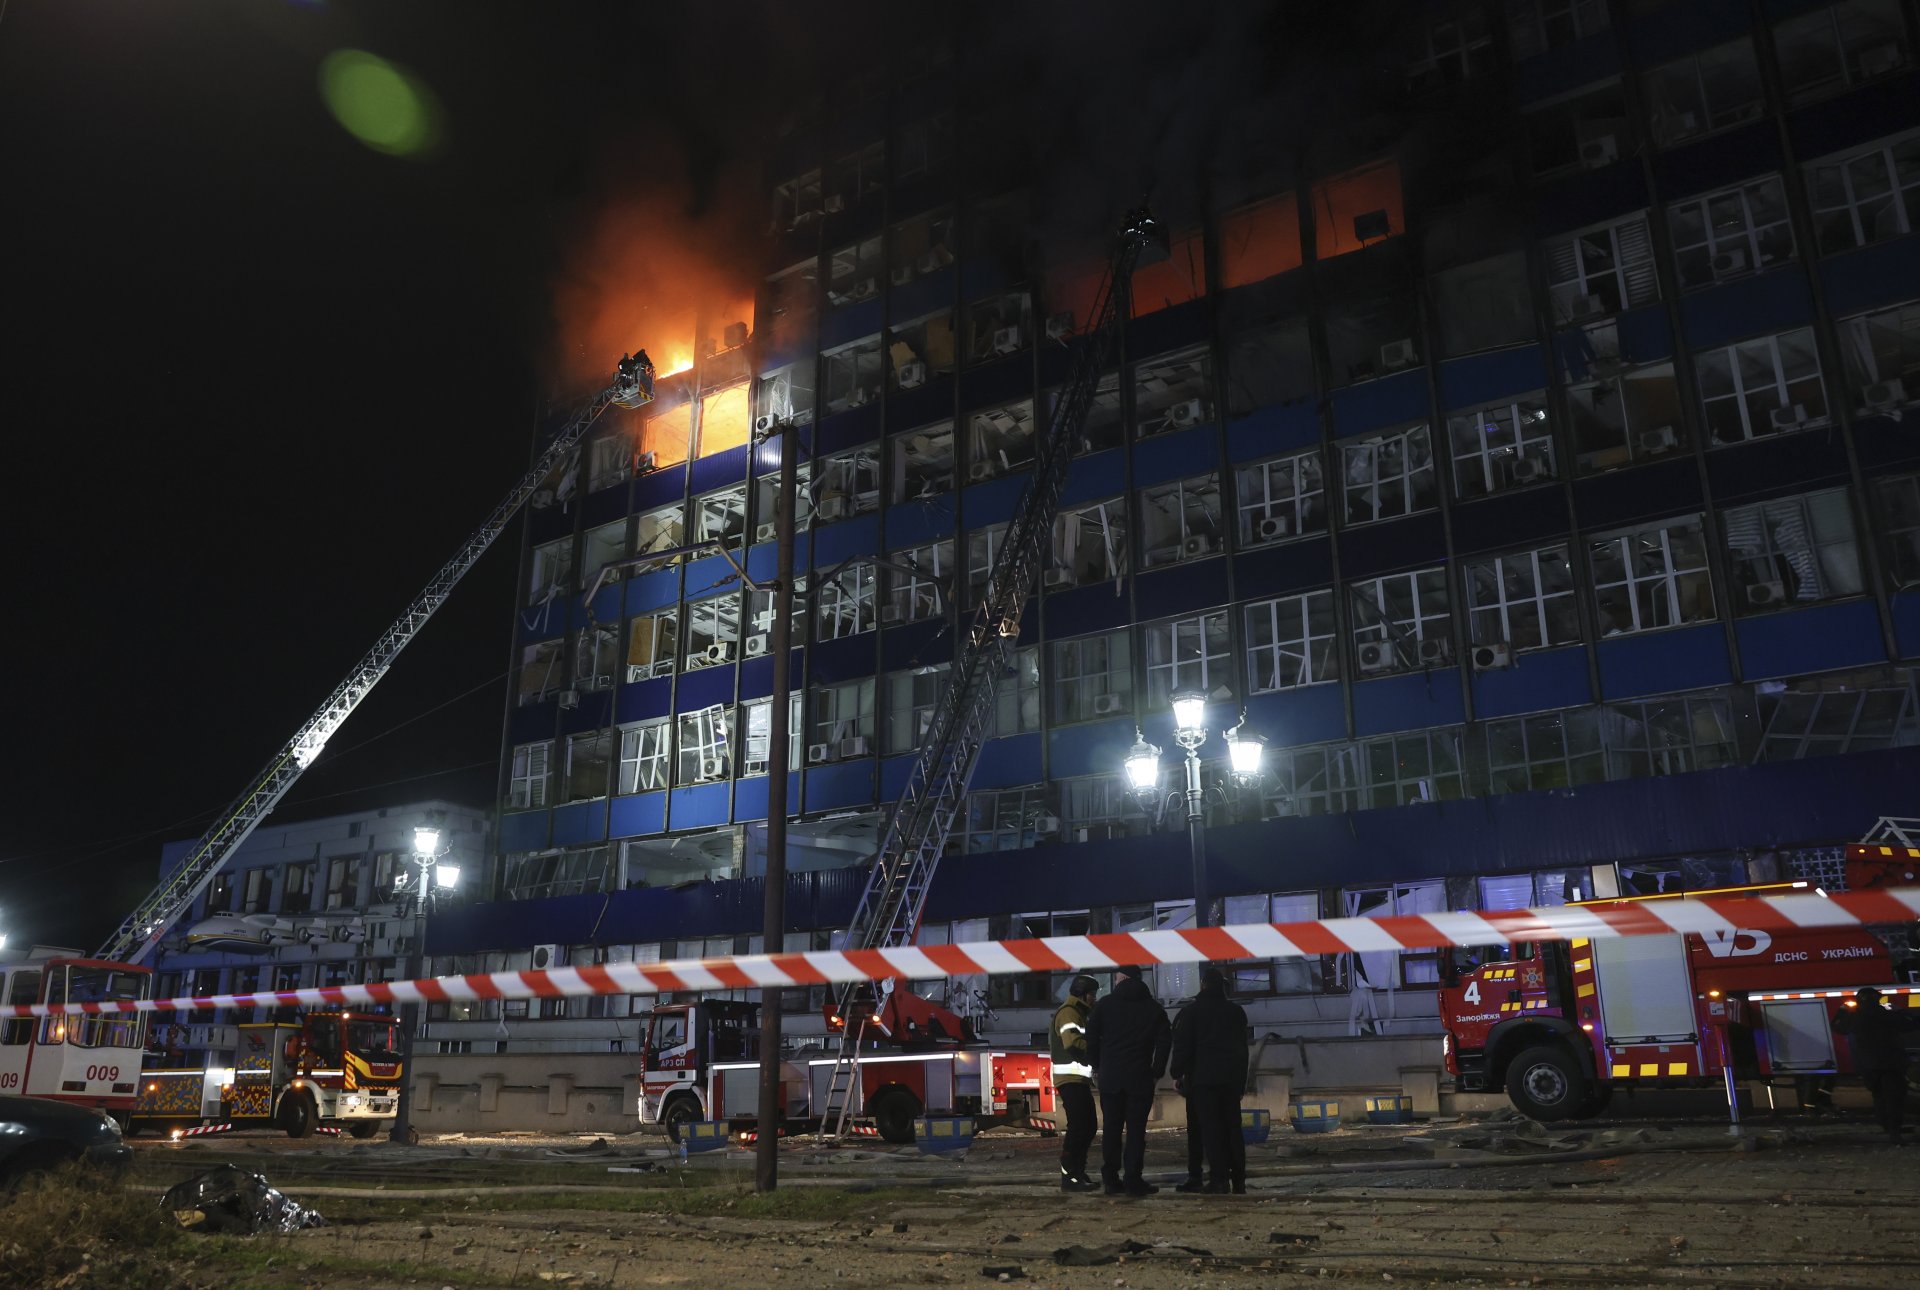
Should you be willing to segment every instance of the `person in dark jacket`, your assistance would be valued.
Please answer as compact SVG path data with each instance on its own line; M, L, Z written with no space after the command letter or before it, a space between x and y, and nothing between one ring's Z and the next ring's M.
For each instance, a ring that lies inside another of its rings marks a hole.
M1102 1141L1103 1183L1107 1195L1146 1196L1159 1189L1143 1179L1146 1128L1156 1085L1165 1073L1172 1039L1166 1014L1142 981L1142 968L1131 965L1118 968L1116 984L1094 1007L1088 1025L1088 1058L1094 1068L1104 1126Z
M1881 992L1865 986L1856 992L1854 1006L1843 1010L1834 1020L1833 1031L1849 1037L1855 1068L1871 1091L1877 1118L1892 1143L1900 1144L1904 1135L1907 1054L1901 1035L1920 1029L1920 1011L1905 1009L1897 1014L1883 1006Z
M1177 1082L1186 1088L1190 1113L1197 1113L1208 1176L1205 1189L1210 1193L1245 1193L1245 1153L1240 1121L1240 1104L1248 1071L1248 1018L1243 1008L1227 998L1225 976L1220 969L1210 966L1203 969L1199 993L1182 1013L1183 1026L1172 1049L1170 1070Z
M1190 1194L1204 1192L1204 1147L1199 1122L1199 1112L1193 1099L1191 1085L1183 1078L1176 1075L1174 1082L1185 1106L1187 1165L1186 1179L1175 1187L1176 1191ZM1193 1019L1191 1003L1175 1016L1172 1027L1172 1051L1180 1051L1185 1033L1190 1030Z
M1054 1014L1051 1031L1051 1065L1053 1082L1066 1117L1060 1168L1062 1191L1093 1191L1098 1187L1086 1175L1087 1154L1097 1127L1093 1088L1093 1069L1088 1052L1087 1026L1098 990L1098 981L1085 974L1076 976L1070 984L1067 999Z

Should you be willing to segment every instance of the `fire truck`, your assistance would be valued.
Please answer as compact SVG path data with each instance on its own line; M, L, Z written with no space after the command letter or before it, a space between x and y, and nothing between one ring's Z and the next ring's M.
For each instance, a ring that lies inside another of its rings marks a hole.
M1869 927L1833 926L1771 932L1743 929L1720 935L1665 934L1515 944L1480 955L1459 951L1447 965L1440 994L1445 1065L1463 1091L1504 1089L1516 1109L1535 1119L1581 1119L1599 1113L1616 1089L1719 1087L1731 1077L1767 1081L1852 1073L1848 1047L1836 1042L1831 1023L1861 985L1881 988L1892 1006L1920 1008L1920 987L1898 985L1887 942ZM1666 900L1809 887L1794 883L1631 899ZM1899 847L1909 870L1920 851ZM1850 877L1859 850L1848 848Z
M141 1012L8 1018L0 1022L0 1092L56 1099L105 1110L124 1126L134 1107L147 1019ZM79 957L75 952L41 947L25 952L0 952L0 998L10 1005L125 1002L150 998L151 970L120 962Z
M1047 1053L979 1047L969 1023L896 983L874 1009L856 1018L841 1017L830 1005L827 1018L830 1033L852 1029L857 1055L852 1064L851 1095L833 1084L849 1074L837 1050L781 1062L781 1116L785 1132L802 1133L828 1128L829 1112L849 1104L856 1120L889 1143L913 1143L916 1119L923 1114L974 1116L977 1127L1026 1123L1032 1114L1055 1110L1050 1058ZM725 1121L735 1133L756 1126L759 1068L759 1004L706 998L698 1002L661 1005L652 1009L643 1056L639 1122L679 1140L685 1125L696 1120Z
M186 1130L205 1125L225 1127L277 1127L295 1139L308 1136L323 1125L344 1129L356 1138L370 1138L390 1126L396 1112L402 1070L394 1017L347 1012L312 1012L296 1022L247 1023L237 1026L238 1050L235 1065L190 1069L151 1069L141 1072L137 1106L133 1108L132 1129Z

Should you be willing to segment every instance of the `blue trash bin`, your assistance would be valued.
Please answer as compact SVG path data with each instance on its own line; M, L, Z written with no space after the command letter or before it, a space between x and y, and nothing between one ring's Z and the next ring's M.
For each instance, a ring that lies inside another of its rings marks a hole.
M1332 1131L1340 1126L1340 1108L1337 1100L1306 1098L1291 1099L1289 1110L1291 1124L1296 1131L1308 1133L1322 1133Z
M1249 1145L1262 1144L1268 1141L1271 1133L1271 1113L1263 1109L1251 1108L1241 1108L1241 1129L1244 1142Z
M971 1117L947 1117L923 1116L915 1120L916 1144L924 1154L937 1155L963 1151L971 1145L975 1135L975 1120Z

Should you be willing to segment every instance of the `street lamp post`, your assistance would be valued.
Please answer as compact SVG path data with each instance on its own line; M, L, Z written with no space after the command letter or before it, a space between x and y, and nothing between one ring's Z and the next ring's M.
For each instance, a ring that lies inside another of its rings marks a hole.
M1210 926L1211 900L1207 874L1204 834L1203 794L1199 750L1207 740L1205 694L1185 689L1172 695L1174 739L1184 753L1186 811L1196 926ZM1139 734L1124 763L1130 787L1143 797L1153 795L1159 788L1161 749ZM1244 781L1259 777L1264 746L1259 737L1242 733L1239 724L1224 733L1234 775Z
M422 974L425 966L424 939L427 921L439 893L452 891L459 883L460 866L445 859L452 848L442 846L441 830L434 825L424 824L415 828L413 862L418 875L405 885L412 887L415 907L416 953L412 960ZM415 1034L419 1025L419 1003L403 1004L402 1020L401 1083L391 1141L406 1143L411 1139L411 1090L415 1075L413 1063Z

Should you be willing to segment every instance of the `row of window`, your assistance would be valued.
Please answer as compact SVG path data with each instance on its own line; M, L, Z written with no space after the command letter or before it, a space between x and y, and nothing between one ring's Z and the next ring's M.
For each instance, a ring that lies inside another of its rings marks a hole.
M393 901L411 871L408 858L397 851L367 855L357 854L316 861L256 867L217 874L207 892L204 913L300 913L334 911ZM280 875L276 899L275 874Z

